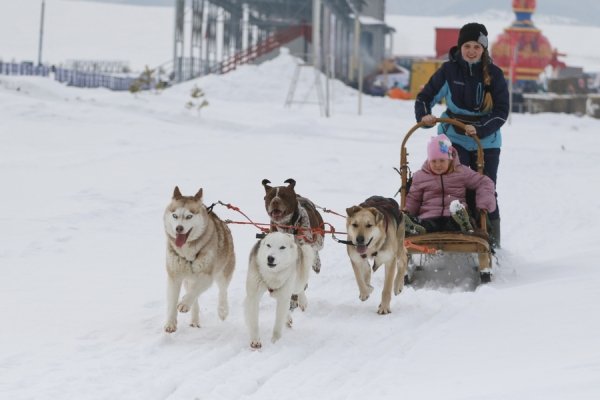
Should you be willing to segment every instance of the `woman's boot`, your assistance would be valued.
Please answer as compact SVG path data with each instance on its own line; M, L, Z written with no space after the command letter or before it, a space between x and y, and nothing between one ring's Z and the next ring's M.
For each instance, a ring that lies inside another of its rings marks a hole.
M501 235L500 222L500 218L496 219L494 219L490 220L490 241L493 247L497 248L501 248Z

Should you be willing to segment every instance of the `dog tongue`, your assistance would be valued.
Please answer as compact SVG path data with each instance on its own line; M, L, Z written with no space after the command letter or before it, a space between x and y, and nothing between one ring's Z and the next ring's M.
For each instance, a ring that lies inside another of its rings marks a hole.
M186 242L187 238L187 234L177 234L176 236L175 243L177 247L182 247Z
M364 254L367 250L367 246L363 245L357 245L357 247L356 248L359 254Z

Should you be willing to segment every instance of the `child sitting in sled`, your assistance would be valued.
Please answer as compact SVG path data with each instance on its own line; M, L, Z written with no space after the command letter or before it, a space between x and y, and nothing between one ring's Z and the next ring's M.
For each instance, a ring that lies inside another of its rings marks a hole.
M407 234L422 234L428 232L453 231L461 231L467 233L474 232L466 207L466 189L474 190L476 194L476 208L492 213L496 208L495 191L495 185L490 178L474 171L468 167L460 164L457 153L446 135L441 134L430 139L427 148L428 157L421 169L413 174L412 181L406 200L405 213L409 216L405 220Z

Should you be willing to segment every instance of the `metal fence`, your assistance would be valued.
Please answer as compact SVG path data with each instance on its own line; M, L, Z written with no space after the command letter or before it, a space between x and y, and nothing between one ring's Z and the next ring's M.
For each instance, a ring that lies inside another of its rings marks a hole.
M0 62L0 75L40 76L49 77L53 74L54 79L69 86L84 88L96 88L103 87L111 90L118 91L130 90L131 85L139 78L132 76L120 76L103 73L89 72L85 72L72 69L50 67L45 65L35 65L29 62L15 63L6 63ZM151 85L146 85L141 87L142 90L149 89Z
M73 86L83 88L97 88L102 87L117 91L129 90L133 82L138 79L135 77L130 77L116 76L91 72L83 72L71 69L57 68L54 75L54 79L69 86Z
M15 63L4 63L0 61L0 74L5 75L15 75L38 76L49 76L51 68L47 66L43 65L35 65L29 62Z

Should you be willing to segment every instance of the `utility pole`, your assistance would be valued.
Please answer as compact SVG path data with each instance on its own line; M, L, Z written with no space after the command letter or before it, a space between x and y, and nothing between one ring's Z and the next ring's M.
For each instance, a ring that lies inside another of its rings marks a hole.
M354 46L351 59L350 80L354 80L354 73L358 74L357 82L358 90L358 115L362 115L362 102L363 80L363 70L360 46L361 27L360 24L360 14L358 8L351 3L348 3L354 14Z
M312 33L313 55L313 63L314 68L320 71L321 63L320 52L321 54L321 45L320 41L321 35L320 27L321 21L321 0L313 0L313 29Z
M323 20L322 18L323 29L322 52L323 56L325 79L325 116L330 117L330 79L332 63L331 62L331 15L328 7L324 7L323 12Z
M45 0L42 0L41 7L40 31L39 34L38 56L38 65L42 65L42 57L43 35L44 30L45 8Z
M322 0L313 0L313 30L312 34L313 54L313 67L315 75L315 82L319 104L321 114L328 118L328 108L323 102L322 94L321 90L322 90L320 78L322 61L321 56L321 37L321 12Z

